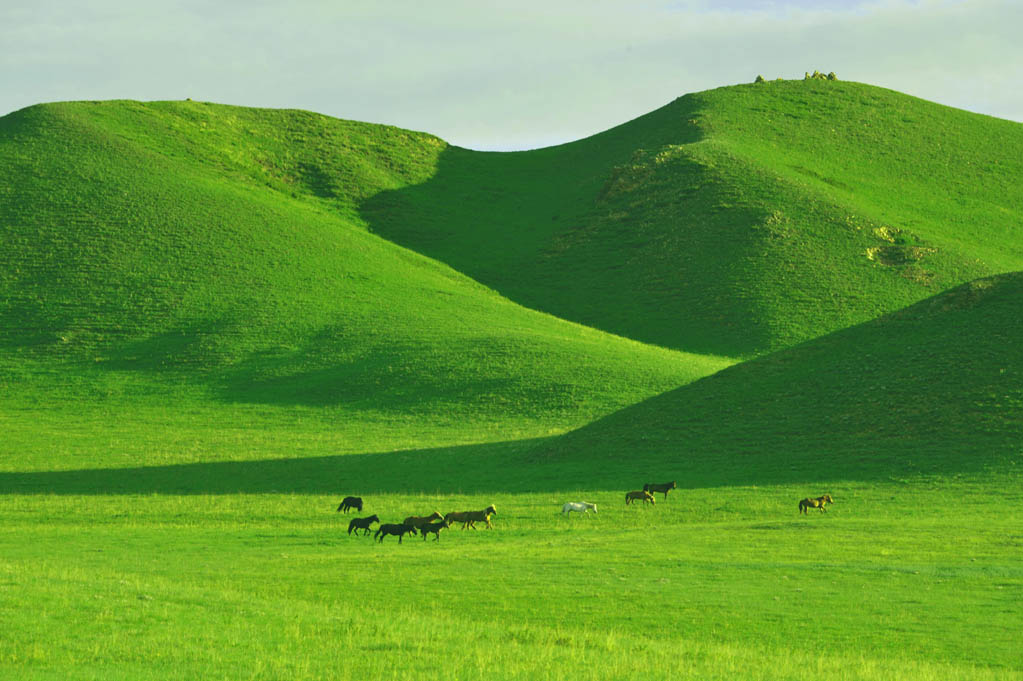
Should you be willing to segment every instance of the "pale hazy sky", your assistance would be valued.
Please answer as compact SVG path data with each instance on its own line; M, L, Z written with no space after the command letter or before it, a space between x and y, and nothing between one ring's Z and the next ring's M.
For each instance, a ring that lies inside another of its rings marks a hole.
M519 149L578 139L642 115L683 94L765 77L801 78L805 71L834 71L840 79L867 82L972 111L1023 122L1023 0L562 0L499 2L475 0L0 0L0 115L38 102L95 99L192 99L251 106L306 109L337 117L389 124L433 133L454 144L479 149Z

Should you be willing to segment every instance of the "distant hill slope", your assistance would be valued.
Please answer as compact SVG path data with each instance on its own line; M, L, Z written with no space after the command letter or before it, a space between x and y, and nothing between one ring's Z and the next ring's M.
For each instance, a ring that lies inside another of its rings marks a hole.
M525 309L443 265L367 233L356 207L379 191L428 180L445 145L435 137L382 126L341 121L303 112L258 110L187 102L107 102L40 105L0 118L0 382L6 387L47 381L69 391L90 380L146 394L148 385L202 384L216 400L343 406L380 411L518 414L579 421L713 372L727 362L652 348Z
M741 85L687 95L655 112L591 138L557 147L518 153L484 153L449 147L442 152L430 180L373 195L360 207L372 230L446 263L527 306L643 341L685 350L746 357L785 347L889 312L976 277L1023 268L1023 125L933 104L892 91L857 83L810 80Z
M626 409L541 446L535 458L549 465L576 466L592 475L617 475L629 470L634 479L677 478L679 486L871 478L919 474L955 475L997 468L1009 471L1023 463L1023 306L1023 272L976 280L881 318L725 369L717 374Z

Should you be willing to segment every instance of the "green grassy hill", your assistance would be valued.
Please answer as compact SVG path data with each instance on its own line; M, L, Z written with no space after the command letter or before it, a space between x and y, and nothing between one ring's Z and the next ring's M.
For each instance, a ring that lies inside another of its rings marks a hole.
M687 95L655 112L591 138L553 148L504 155L446 148L430 181L376 194L361 208L375 231L438 259L530 307L657 345L730 356L750 356L791 345L889 312L976 277L1023 268L1023 125L942 106L864 84L813 80L740 85Z
M575 423L724 367L725 360L668 352L528 311L447 267L368 233L355 207L376 192L428 179L445 144L433 137L382 126L346 122L302 112L255 110L195 103L108 102L42 105L9 115L0 121L0 364L9 393L24 384L28 394L45 387L52 398L139 397L144 401L159 390L190 393L198 401L332 407L374 412L512 416Z
M188 102L43 104L0 118L0 679L458 679L640 678L657 669L671 678L1021 681L1018 623L1023 615L1021 440L1023 429L1023 273L1021 229L1021 125L956 111L862 84L769 82L695 94L594 138L550 149L506 154L458 150L429 135L293 111L269 111ZM447 529L436 542L352 537L337 502L356 493L381 521L496 505L493 530ZM623 491L674 478L681 488L654 505L624 505ZM797 499L827 492L837 501L828 514L797 515ZM600 514L562 516L564 501L598 503Z
M600 478L643 471L638 477L672 479L689 487L847 480L890 480L922 475L954 476L983 473L1020 475L1023 450L1023 316L1023 272L976 280L881 318L725 369L717 374L626 409L538 447L536 460Z

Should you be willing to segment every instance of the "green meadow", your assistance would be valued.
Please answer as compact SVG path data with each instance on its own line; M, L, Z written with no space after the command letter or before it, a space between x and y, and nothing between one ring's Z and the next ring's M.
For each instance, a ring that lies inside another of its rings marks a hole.
M9 679L704 679L997 680L1023 677L1023 192L1023 125L949 108L864 84L813 80L760 82L695 93L594 137L547 149L502 154L456 148L431 135L297 111L251 109L196 102L82 102L39 105L0 117L0 678ZM445 528L437 539L349 536L349 519L376 513L383 522L492 505L494 529ZM651 504L625 505L625 492L672 479L679 487ZM836 503L800 516L798 500L828 493ZM562 515L568 500L596 503L598 513ZM364 497L362 513L334 511L347 494Z

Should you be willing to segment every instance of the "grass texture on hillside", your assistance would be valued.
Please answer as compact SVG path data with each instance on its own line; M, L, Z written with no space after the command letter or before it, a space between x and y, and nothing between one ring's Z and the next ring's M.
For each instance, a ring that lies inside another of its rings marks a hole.
M620 469L676 471L681 483L692 486L848 479L888 480L923 475L953 475L992 472L1016 479L1023 471L1023 320L1023 272L975 280L889 315L724 370L714 375L626 409L541 446L539 458L558 465L573 461L584 470Z
M1020 681L1020 658L1023 387L1023 273L1020 232L1021 127L851 83L781 81L698 93L594 138L532 153L492 154L453 148L429 135L291 111L267 111L189 102L56 104L33 107L0 119L0 675L20 679L568 679L766 679ZM446 530L437 542L349 537L337 501L357 493L383 521L497 504L494 530ZM675 478L680 488L653 506L623 504L624 491ZM827 514L798 515L797 499L829 492L837 501ZM561 503L580 500L599 504L600 514L562 517Z
M345 406L365 411L516 414L578 421L709 373L726 364L726 360L684 355L643 345L524 309L443 265L368 233L355 208L375 192L427 179L445 145L432 136L385 127L341 121L302 112L255 110L195 103L106 102L45 105L23 110L0 120L0 153L4 194L0 209L0 364L6 384L56 385L54 397L67 387L67 397L147 393L177 384L205 399L285 405ZM102 387L79 394L76 384Z
M1023 125L953 109L880 88L856 83L809 80L740 85L687 95L654 112L594 137L557 147L518 153L483 153L448 147L439 157L436 173L426 182L376 194L361 207L373 229L420 252L435 257L525 305L615 333L662 346L729 356L752 356L784 347L890 312L978 276L1023 269Z

